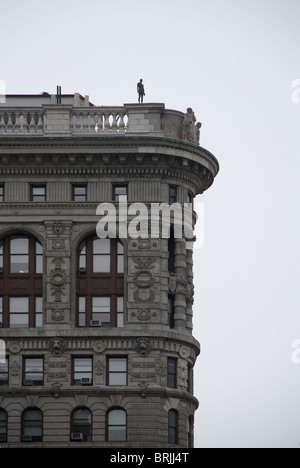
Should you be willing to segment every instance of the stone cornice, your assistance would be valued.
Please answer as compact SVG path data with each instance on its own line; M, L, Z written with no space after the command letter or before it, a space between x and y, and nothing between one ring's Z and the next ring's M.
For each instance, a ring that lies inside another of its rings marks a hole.
M51 137L35 138L29 137L15 138L10 136L0 138L0 155L40 155L43 159L46 154L58 154L62 155L71 153L75 155L82 154L109 155L118 154L135 154L148 156L152 153L157 156L161 155L187 159L188 160L202 165L211 171L214 178L219 170L219 165L217 159L207 150L194 144L169 138L137 136L115 136L117 135L99 138L91 137L63 137L57 138Z

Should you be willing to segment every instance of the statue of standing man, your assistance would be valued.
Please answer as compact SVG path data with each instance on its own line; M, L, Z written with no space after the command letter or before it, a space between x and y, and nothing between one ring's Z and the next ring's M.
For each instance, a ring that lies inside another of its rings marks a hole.
M140 81L137 85L137 91L139 96L138 101L139 103L143 103L143 99L145 95L145 90L144 86L143 81L141 78Z

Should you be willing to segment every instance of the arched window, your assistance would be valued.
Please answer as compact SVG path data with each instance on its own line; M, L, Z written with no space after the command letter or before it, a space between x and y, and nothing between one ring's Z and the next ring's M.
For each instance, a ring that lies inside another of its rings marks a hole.
M8 420L7 413L5 410L1 409L0 410L0 443L8 442L7 441L7 422Z
M43 438L43 416L42 411L36 408L30 408L25 410L23 414L22 421L22 442L42 442Z
M43 326L43 301L42 297L43 269L43 249L41 244L33 237L24 235L11 235L0 241L0 322L4 328L37 328Z
M127 442L127 414L125 410L121 408L116 408L110 410L107 414L107 442Z
M87 408L79 408L74 410L71 417L71 441L75 441L88 442L92 441L92 412Z
M178 412L175 410L171 410L169 411L168 420L168 438L169 444L177 445L178 443Z
M77 293L78 301L77 326L82 327L100 327L107 328L124 326L124 249L123 245L120 241L113 239L100 239L96 236L91 236L79 244L78 259Z

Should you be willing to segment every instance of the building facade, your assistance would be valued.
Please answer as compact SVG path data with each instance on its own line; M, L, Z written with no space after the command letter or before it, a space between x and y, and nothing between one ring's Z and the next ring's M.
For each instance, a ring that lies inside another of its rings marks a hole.
M218 171L218 163L212 154L198 145L196 122L187 123L188 114L166 109L163 104L130 104L119 107L97 107L79 95L63 96L59 105L54 97L45 93L39 96L7 96L6 103L0 105L0 339L6 350L0 364L0 446L10 448L29 447L95 447L158 448L166 447L185 448L193 446L194 416L198 403L193 391L193 369L201 347L193 336L193 255L184 237L176 238L171 227L170 238L135 238L125 237L100 239L95 231L100 218L97 208L104 201L115 207L117 215L124 195L130 204L138 202L150 208L154 203L188 203L211 186ZM129 212L128 223L134 217Z

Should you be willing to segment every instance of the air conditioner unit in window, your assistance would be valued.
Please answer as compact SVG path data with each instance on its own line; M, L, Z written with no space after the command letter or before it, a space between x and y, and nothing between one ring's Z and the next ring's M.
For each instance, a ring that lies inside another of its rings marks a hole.
M32 436L27 436L23 435L22 438L22 442L29 443L33 442Z
M7 441L7 436L5 435L0 435L0 443L6 443Z
M92 383L92 379L90 378L82 378L81 381L81 385L91 385Z
M0 267L0 274L3 274L4 272L4 268L2 267Z
M0 328L3 328L3 324L4 323L0 322Z
M82 441L84 440L83 435L82 433L71 433L71 441Z
M86 268L84 267L80 267L79 270L79 274L86 274Z
M90 322L90 326L93 327L102 327L102 322L98 320L91 320Z

